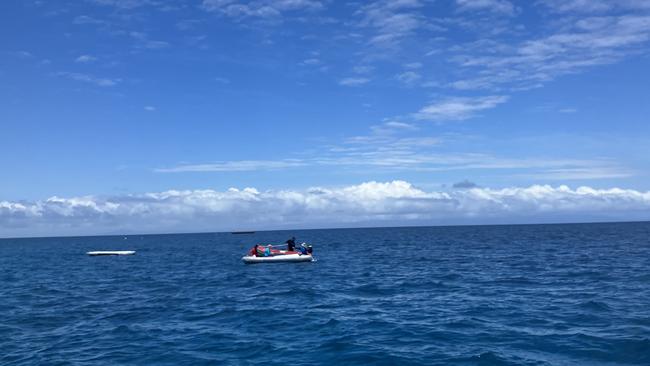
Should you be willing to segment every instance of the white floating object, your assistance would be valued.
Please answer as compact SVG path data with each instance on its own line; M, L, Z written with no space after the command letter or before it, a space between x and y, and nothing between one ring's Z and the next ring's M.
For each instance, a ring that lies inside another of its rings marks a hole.
M91 251L86 253L87 255L92 256L101 256L120 255L133 255L137 252L133 251Z
M255 256L247 255L242 257L242 261L247 264L262 263L287 262L310 262L314 260L312 255L306 254L287 254L285 255L277 255L264 257L262 256Z

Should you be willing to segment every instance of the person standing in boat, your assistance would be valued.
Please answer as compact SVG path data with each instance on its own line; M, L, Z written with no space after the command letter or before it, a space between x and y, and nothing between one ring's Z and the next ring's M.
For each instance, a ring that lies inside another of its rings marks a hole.
M287 251L292 252L295 250L295 237L292 237L286 241L287 247Z

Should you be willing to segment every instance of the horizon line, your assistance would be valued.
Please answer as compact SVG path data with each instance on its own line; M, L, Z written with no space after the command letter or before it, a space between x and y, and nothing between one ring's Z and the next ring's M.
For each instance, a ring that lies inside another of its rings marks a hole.
M573 222L543 222L521 223L505 223L483 224L457 224L435 225L409 225L387 226L375 226L341 227L310 228L290 229L276 229L246 230L251 231L255 234L259 232L300 231L329 230L379 229L421 228L467 227L517 226L531 226L554 225L579 225L602 224L623 224L650 223L650 220L617 221L595 221ZM0 240L6 240L39 239L58 238L82 238L105 237L152 236L175 235L196 235L233 233L233 231L200 231L198 232L178 232L156 233L115 234L74 235L35 236L15 237L0 237Z

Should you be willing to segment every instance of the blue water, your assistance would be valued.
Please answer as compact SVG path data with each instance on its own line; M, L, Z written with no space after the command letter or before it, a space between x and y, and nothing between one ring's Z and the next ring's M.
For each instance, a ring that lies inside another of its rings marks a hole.
M315 230L288 232L262 232L252 235L210 234L64 238L0 240L0 365L152 365L315 365L650 365L650 223L608 224ZM316 263L243 265L240 256L255 242L283 241L291 235L314 244ZM87 257L86 250L136 249L138 255L125 257Z

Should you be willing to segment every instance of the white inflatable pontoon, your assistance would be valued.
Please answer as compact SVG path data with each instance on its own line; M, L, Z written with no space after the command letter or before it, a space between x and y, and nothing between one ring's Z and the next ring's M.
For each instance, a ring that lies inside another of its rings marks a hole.
M91 251L86 253L87 255L92 256L102 256L121 255L133 255L137 252L133 251Z
M242 261L247 264L264 263L294 262L309 262L313 261L312 255L308 254L280 254L282 255L266 256L267 257L259 256L255 256L247 255L242 257Z

